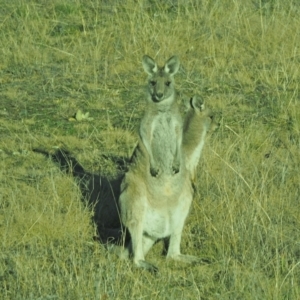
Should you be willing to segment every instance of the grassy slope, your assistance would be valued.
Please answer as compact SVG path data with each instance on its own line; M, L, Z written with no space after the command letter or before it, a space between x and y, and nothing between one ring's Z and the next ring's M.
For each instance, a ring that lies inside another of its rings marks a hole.
M6 299L300 299L300 233L299 192L300 172L299 143L300 120L299 88L300 8L297 1L228 1L165 1L164 5L157 1L67 1L14 1L1 3L0 22L0 91L1 95L0 116L0 294ZM202 95L221 120L221 127L208 140L198 171L198 190L184 234L182 251L208 258L212 263L192 267L167 261L159 256L160 246L155 246L148 259L160 266L161 273L156 277L136 269L128 261L120 261L92 239L95 232L90 221L91 213L80 201L80 193L72 178L60 172L55 164L29 150L36 146L51 147L65 144L88 170L115 173L114 165L102 158L102 154L128 156L136 140L136 130L143 108L143 88L146 76L141 68L141 57L145 53L158 58L161 63L175 52L181 58L182 68L176 79L179 96L183 99L196 93ZM67 121L79 108L95 119L89 122L71 122Z

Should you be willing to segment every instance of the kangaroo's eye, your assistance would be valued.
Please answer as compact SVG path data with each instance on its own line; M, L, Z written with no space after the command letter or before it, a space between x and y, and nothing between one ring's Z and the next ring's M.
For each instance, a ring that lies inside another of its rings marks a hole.
M168 87L169 87L171 83L172 82L168 81L164 84Z
M150 81L150 83L153 87L154 86L156 85L156 81Z

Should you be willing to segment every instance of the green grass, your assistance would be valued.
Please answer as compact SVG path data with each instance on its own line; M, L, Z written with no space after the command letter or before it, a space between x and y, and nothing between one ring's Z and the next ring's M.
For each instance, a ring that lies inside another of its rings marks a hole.
M300 106L299 102L300 62L300 4L294 0L214 1L117 1L67 0L53 1L15 0L1 2L0 21L0 104L0 293L2 299L276 299L300 299L300 212L299 208L300 156ZM64 144L88 171L115 174L115 166L101 155L129 156L137 140L136 132L144 107L144 88L147 77L141 66L141 57L147 53L162 63L173 54L179 55L182 66L175 78L180 101L199 93L220 120L220 127L208 140L198 168L197 191L183 235L182 251L208 259L209 263L192 266L167 261L159 255L162 246L157 244L149 254L149 260L160 267L160 274L154 276L135 268L130 261L121 261L93 239L95 232L91 219L92 213L80 200L80 192L75 182L69 175L62 173L54 163L31 151L33 147L53 148ZM68 120L79 109L90 114L94 121L72 122Z

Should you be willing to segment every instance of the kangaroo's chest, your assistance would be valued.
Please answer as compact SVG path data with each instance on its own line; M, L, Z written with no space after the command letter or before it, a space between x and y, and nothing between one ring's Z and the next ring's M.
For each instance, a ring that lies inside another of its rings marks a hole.
M158 138L162 136L167 136L176 134L177 121L175 116L170 113L159 113L159 114L155 116L154 121L152 124L152 139Z
M155 117L155 121L152 123L151 134L151 143L153 151L157 156L161 154L165 156L166 152L171 152L171 153L175 152L176 148L176 143L178 138L179 130L179 126L175 116L173 116L170 114L159 114Z

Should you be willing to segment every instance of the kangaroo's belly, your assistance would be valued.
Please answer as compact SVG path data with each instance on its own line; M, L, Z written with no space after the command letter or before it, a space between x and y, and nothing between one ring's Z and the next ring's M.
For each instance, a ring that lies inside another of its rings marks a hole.
M166 237L170 235L172 231L172 225L173 225L171 221L170 216L167 212L164 212L154 209L151 208L147 210L146 215L144 220L143 233L155 239L158 239Z
M153 194L148 198L148 202L145 209L145 213L144 217L143 228L144 233L156 239L164 238L171 235L174 231L177 225L182 223L186 218L188 214L192 199L192 194L188 186L182 186L181 187L179 183L179 189L175 188L175 186L171 184L170 185L166 179L165 183L161 188L156 190L157 193Z

